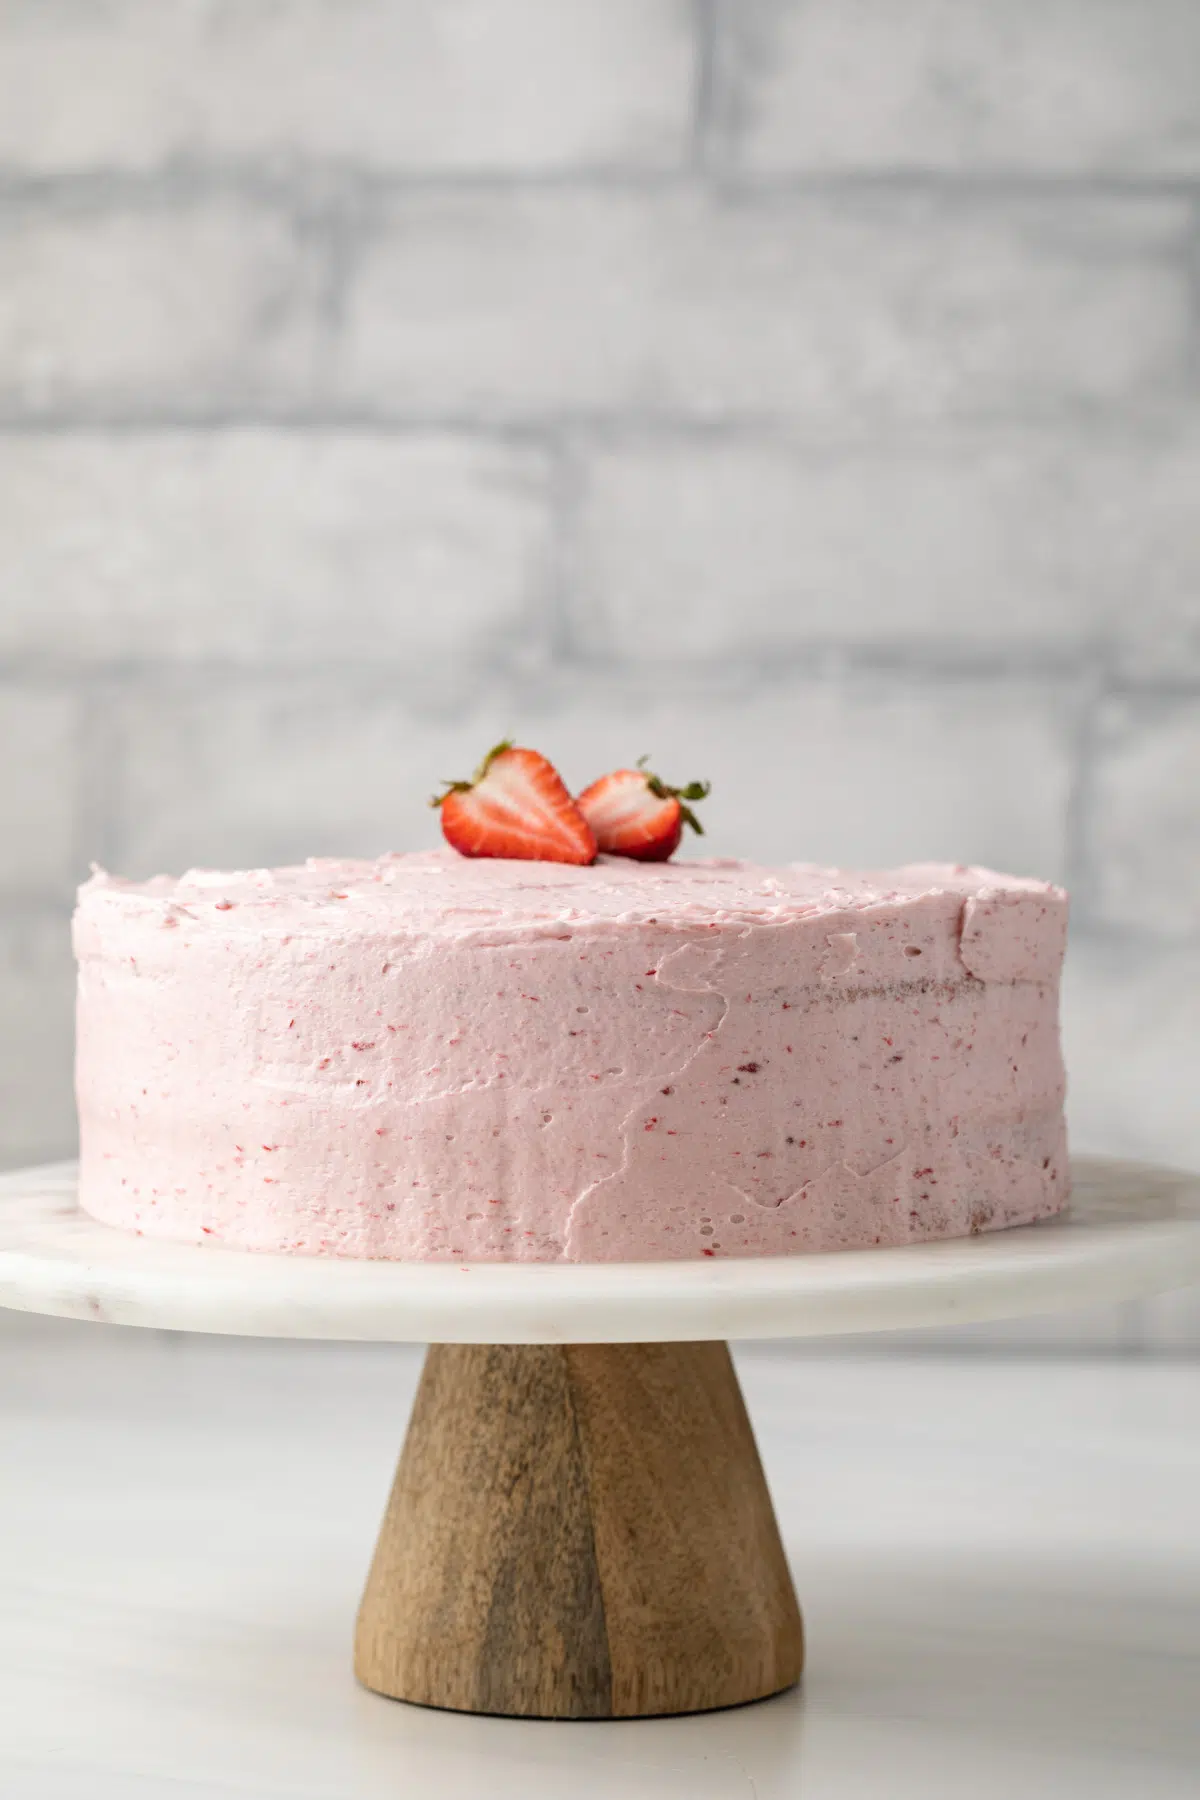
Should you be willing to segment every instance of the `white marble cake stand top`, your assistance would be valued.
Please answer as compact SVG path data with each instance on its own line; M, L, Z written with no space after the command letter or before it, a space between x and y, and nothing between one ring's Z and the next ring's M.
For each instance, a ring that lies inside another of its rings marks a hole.
M1077 1158L1073 1207L1063 1219L1036 1226L929 1245L792 1257L595 1265L544 1265L376 1262L260 1254L147 1239L97 1224L77 1208L74 1165L64 1164L0 1175L0 1306L76 1318L204 1332L350 1340L505 1343L637 1342L817 1336L996 1319L1123 1299L1200 1281L1200 1176L1108 1159Z

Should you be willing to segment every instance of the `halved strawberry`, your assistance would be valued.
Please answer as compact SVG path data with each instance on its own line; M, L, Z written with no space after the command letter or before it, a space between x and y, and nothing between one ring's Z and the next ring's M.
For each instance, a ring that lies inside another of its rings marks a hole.
M644 756L633 769L619 769L599 779L578 796L577 806L593 832L600 851L656 862L670 858L680 843L684 823L701 836L704 830L687 803L705 798L710 790L709 782L693 782L682 788L670 788L657 776L646 771Z
M491 750L470 782L452 782L430 803L440 809L443 833L449 843L464 855L587 864L594 861L598 848L591 830L552 764L541 754L503 741Z

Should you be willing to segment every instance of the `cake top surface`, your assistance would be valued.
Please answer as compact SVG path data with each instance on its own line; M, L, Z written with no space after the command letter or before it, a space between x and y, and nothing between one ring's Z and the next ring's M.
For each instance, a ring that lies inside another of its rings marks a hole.
M799 863L771 867L727 858L649 864L603 855L590 867L551 862L467 858L442 849L357 860L313 858L297 866L243 871L192 869L179 878L160 875L143 882L126 881L98 869L80 891L81 907L219 929L264 932L345 932L348 927L456 938L602 924L692 925L773 923L899 905L935 895L1027 894L1061 898L1061 891L1043 882L1003 875L982 867L929 863L884 870L852 871Z

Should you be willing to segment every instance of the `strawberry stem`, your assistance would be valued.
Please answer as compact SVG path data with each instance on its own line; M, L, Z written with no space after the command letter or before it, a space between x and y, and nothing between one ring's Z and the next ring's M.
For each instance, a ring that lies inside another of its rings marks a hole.
M449 794L469 791L485 778L494 760L501 754L513 748L514 740L505 738L495 745L487 754L470 780L444 781L442 792L432 797L429 803L432 808L439 809Z
M506 738L497 743L487 754L474 774L471 785L478 785L485 777L493 762L498 756L514 747L514 739Z
M707 797L712 789L709 781L692 781L682 787L672 787L663 782L661 778L647 769L650 758L648 754L639 758L635 766L645 774L648 788L659 799L674 798L682 803L700 801ZM682 820L698 835L704 835L703 828L687 804L681 804L680 811Z

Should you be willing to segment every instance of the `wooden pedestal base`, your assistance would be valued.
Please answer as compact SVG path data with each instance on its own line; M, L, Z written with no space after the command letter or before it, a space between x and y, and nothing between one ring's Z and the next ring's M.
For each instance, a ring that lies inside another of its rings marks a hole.
M469 1712L559 1718L606 1718L702 1711L766 1697L796 1682L804 1659L801 1620L757 1451L727 1347L722 1342L577 1346L433 1346L428 1356L359 1614L355 1666L363 1685L395 1698Z

